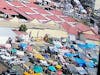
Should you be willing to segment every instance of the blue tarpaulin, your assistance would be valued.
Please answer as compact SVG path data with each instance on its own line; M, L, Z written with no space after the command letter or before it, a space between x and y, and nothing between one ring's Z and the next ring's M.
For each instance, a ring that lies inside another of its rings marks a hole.
M80 65L81 66L85 65L85 61L83 59L79 58L76 58L75 56L74 61Z
M74 56L72 53L64 53L64 57L65 56L70 58Z
M64 53L64 56L69 57L69 58L75 56L79 55L78 54L66 53Z
M92 43L88 43L86 44L78 44L79 47L85 49L91 48L95 48L96 46L96 45Z

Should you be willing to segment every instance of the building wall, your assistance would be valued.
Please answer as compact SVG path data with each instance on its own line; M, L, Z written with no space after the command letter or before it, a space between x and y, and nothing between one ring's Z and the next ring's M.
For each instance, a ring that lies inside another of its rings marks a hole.
M96 0L95 5L95 9L99 9L100 7L100 0Z

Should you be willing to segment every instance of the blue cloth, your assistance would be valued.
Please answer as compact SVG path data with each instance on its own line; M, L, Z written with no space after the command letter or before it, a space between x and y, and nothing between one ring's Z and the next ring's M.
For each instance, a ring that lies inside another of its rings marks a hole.
M64 56L71 58L71 57L75 56L79 55L78 54L66 53L64 53Z
M72 53L64 53L64 57L65 56L70 58L74 56Z
M86 62L87 67L93 68L95 65L93 62L94 61L89 61L91 62Z
M85 44L77 44L80 48L84 49L95 48L96 46L96 45L92 43L89 43Z
M79 58L74 58L74 61L80 65L81 66L85 65L85 61L83 59Z
M16 53L17 52L17 48L16 50L15 48L11 50L12 53Z
M35 65L33 68L33 69L36 73L40 73L43 72L43 68L41 66Z
M49 58L51 58L46 54L43 55L43 56L48 59Z
M75 49L74 45L71 45L71 48L74 49Z
M28 45L25 43L21 43L19 46L23 49L25 49Z
M53 66L49 66L48 69L53 72L57 71L55 70L57 69Z

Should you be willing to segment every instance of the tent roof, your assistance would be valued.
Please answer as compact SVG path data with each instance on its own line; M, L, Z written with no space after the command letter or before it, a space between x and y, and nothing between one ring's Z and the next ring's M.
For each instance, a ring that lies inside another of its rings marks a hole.
M36 19L33 20L29 22L35 24L40 24L40 22Z
M82 32L91 30L90 27L85 25L81 23L77 23L76 27L79 31L83 31Z
M49 21L45 24L52 25L58 24L57 23L53 21Z
M41 20L47 20L45 17L40 14L29 14L30 17L34 19Z
M35 13L35 12L30 9L31 8L23 7L19 7L18 9L24 12Z
M10 2L12 5L17 6L24 6L20 3L22 2L17 1L14 1Z
M63 21L61 19L54 15L51 15L46 17L54 21Z
M85 38L92 40L100 41L98 40L100 39L97 35L85 34L84 34Z
M48 12L41 8L37 8L39 9L34 9L41 14L50 14Z
M68 21L66 22L76 22L76 20L74 18L70 17L60 17L66 21L64 22Z
M20 20L16 17L15 17L11 19L10 22L13 22L16 23L14 22L18 23L19 21Z
M51 10L50 12L55 15L60 15L61 17L62 13L60 10Z

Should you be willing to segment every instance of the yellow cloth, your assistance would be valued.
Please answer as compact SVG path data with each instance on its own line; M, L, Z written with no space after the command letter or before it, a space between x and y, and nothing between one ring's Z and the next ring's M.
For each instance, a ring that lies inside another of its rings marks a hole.
M46 59L42 56L42 55L38 53L39 54L34 54L35 58L42 60Z
M63 67L60 65L56 65L57 70L58 69L61 69Z
M53 60L48 60L48 62L53 63Z
M40 73L36 73L33 75L42 75Z
M22 75L31 75L27 72L23 72L25 73Z
M29 73L32 75L34 75L34 70L33 72L30 68Z

